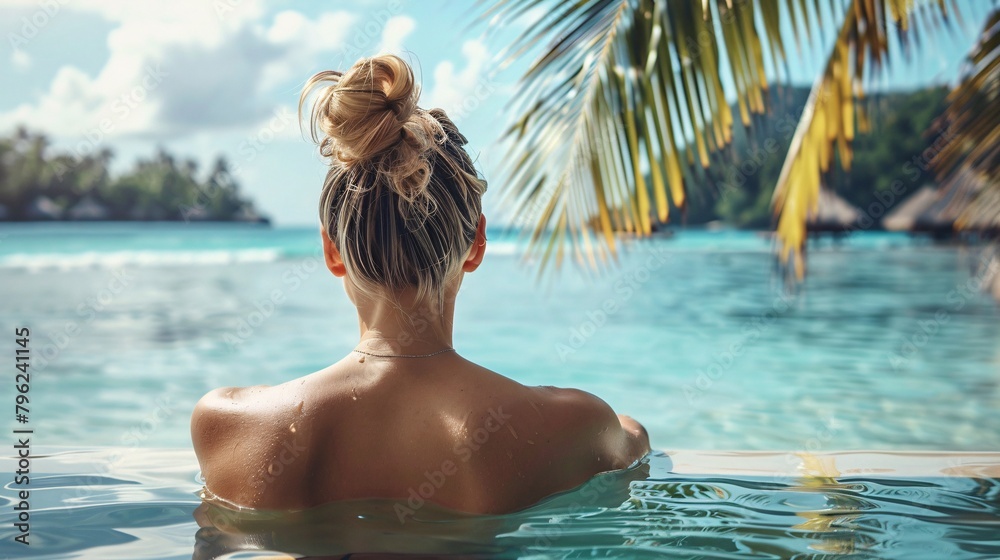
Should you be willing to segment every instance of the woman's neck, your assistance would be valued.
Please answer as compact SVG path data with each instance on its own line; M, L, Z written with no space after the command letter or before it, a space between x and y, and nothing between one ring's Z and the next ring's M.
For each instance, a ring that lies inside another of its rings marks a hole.
M358 306L360 334L359 349L398 354L424 354L452 347L454 300L448 301L439 310L435 304L402 306L385 300L367 302Z

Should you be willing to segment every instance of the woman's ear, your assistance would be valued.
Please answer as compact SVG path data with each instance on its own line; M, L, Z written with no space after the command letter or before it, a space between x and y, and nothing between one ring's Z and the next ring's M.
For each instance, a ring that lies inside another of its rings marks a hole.
M346 276L346 268L339 252L335 245L327 233L325 228L321 228L321 236L325 261L327 267L335 277L340 278Z
M481 214L478 225L474 241L469 253L462 267L463 272L473 272L478 268L482 261L485 254L486 240L486 220L485 215Z

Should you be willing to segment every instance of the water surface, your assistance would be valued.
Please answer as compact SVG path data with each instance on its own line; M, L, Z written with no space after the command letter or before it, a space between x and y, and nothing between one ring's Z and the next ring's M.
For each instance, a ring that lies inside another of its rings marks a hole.
M913 450L1000 450L1000 311L977 287L978 251L929 245L898 235L860 234L841 245L813 248L808 283L798 296L783 295L773 275L769 242L750 232L692 232L627 246L617 266L598 275L571 270L539 284L533 266L520 261L514 241L494 231L483 267L465 280L457 311L456 347L464 356L524 383L582 387L646 424L658 449L721 450L693 468L683 452L657 455L630 472L598 477L575 491L510 516L470 517L423 506L402 526L391 503L343 504L292 516L237 513L200 503L200 483L188 436L189 411L203 392L221 385L274 384L322 368L350 351L358 334L355 315L339 283L323 268L315 229L162 224L32 224L0 226L0 279L6 296L0 321L4 333L28 325L33 347L31 422L34 449L52 451L33 461L31 548L13 544L13 484L2 489L0 557L91 558L262 558L278 551L298 555L336 555L349 552L452 553L467 557L890 558L987 558L1000 556L997 459L945 461L947 469L910 468ZM817 461L813 454L846 449L908 450L901 455L864 455L851 469ZM732 454L737 450L781 450L767 468L754 466L762 454Z
M273 557L277 554L336 558L349 553L394 554L417 556L440 555L468 558L809 558L958 559L993 558L1000 554L1000 454L933 457L907 455L848 457L802 455L794 465L779 454L653 455L629 471L600 475L583 486L524 511L502 516L463 515L423 505L400 524L395 502L349 502L292 514L237 512L201 503L196 493L200 487L193 455L189 450L130 453L121 449L96 452L60 452L37 459L30 548L12 544L10 487L3 489L0 516L0 556L17 558L240 559ZM854 467L887 464L912 467L909 473Z
M773 274L770 242L751 232L692 232L628 246L617 267L596 276L569 267L557 278L536 282L536 268L522 262L511 239L492 232L484 266L466 278L457 307L455 346L464 356L526 384L574 386L593 392L648 426L655 447L691 449L807 449L1000 450L1000 313L995 303L975 287L977 251L918 243L904 236L876 233L857 234L840 246L825 244L810 250L808 282L799 297L782 296ZM321 265L317 230L219 225L145 224L31 224L0 226L0 280L6 293L0 323L5 333L22 324L31 327L36 351L33 421L43 444L143 448L189 446L188 417L194 402L209 389L225 385L274 384L320 369L344 356L357 342L356 316L339 283Z

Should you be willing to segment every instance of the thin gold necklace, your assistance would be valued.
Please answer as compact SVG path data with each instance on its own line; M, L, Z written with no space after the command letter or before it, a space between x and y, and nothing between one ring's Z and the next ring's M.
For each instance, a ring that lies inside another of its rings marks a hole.
M353 352L372 357L381 358L425 358L430 357L454 350L451 346L447 348L427 354L422 354L418 355L414 354L378 354L360 350L354 348Z

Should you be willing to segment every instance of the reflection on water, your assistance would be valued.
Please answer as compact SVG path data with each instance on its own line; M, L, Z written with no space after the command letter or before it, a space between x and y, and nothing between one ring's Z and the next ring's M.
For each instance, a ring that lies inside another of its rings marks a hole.
M13 544L13 487L8 483L0 493L0 557L32 558L225 559L300 556L338 558L350 553L420 557L445 555L458 558L684 557L689 558L990 558L1000 556L1000 481L995 477L1000 457L971 458L971 467L993 473L993 477L858 475L857 464L913 465L914 455L837 456L837 460L802 455L793 474L763 474L757 455L732 453L707 456L719 474L691 474L691 454L653 455L631 470L597 476L585 485L526 510L503 516L474 516L426 506L401 525L390 501L346 502L290 514L230 510L200 501L197 466L190 451L149 450L123 459L113 475L92 474L115 452L69 452L37 458L31 507L31 547ZM731 468L741 466L761 474L744 477ZM2 459L0 469L8 470L10 459Z
M937 478L922 480L875 478L837 478L832 464L819 465L813 457L803 456L801 476L791 479L701 477L673 474L669 457L655 454L639 467L627 472L602 475L583 486L527 510L504 516L468 516L431 508L421 509L417 519L400 525L389 502L336 504L292 515L237 512L203 503L194 514L199 523L195 559L221 558L238 551L265 551L308 556L338 556L350 553L394 553L417 556L432 554L466 558L525 557L691 557L740 558L750 556L768 558L976 558L1000 553L1000 482L994 479Z
M246 510L239 511L205 502L193 514L199 525L195 558L216 558L235 551L264 549L310 556L342 555L352 553L394 553L448 555L480 557L515 556L532 546L546 550L563 531L577 530L568 525L602 512L618 508L630 498L630 483L649 479L650 467L647 460L626 471L599 475L577 489L550 498L534 507L512 515L474 515L451 511L428 504L416 509L416 515L401 522L395 510L396 501L369 500L334 503L303 512L284 514ZM586 531L591 538L589 547L598 542L597 531ZM536 528L530 526L545 519L543 526ZM669 464L669 459L662 455L659 460ZM527 532L528 537L519 537L521 532Z

